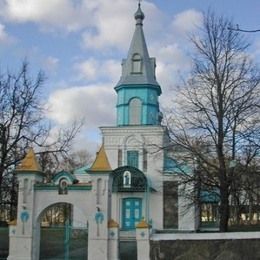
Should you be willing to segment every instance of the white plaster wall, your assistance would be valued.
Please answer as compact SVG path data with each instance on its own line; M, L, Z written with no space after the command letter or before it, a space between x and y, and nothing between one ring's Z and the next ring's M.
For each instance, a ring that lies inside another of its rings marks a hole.
M102 174L93 174L92 179L93 191L90 198L92 200L91 211L93 212L90 218L89 232L88 247L88 260L108 260L108 229L107 224L110 217L108 213L109 212L108 208L109 202L109 174ZM95 220L95 215L97 211L97 207L100 209L104 217L102 223L97 224ZM100 187L100 200L97 205L97 184L98 180L101 180Z
M86 220L89 219L89 218L91 214L90 209L94 207L92 207L93 202L91 198L91 191L89 190L81 191L83 190L72 190L67 193L69 194L63 195L59 195L57 190L54 191L50 190L41 191L43 190L37 190L35 193L35 202L34 215L35 219L39 220L39 215L48 207L54 204L59 203L67 203L72 204L75 209L76 207L78 212L79 210L81 214L82 215L85 216ZM81 217L82 220L82 216Z
M106 152L112 169L116 169L118 166L117 156L118 154L118 149L123 149L125 152L128 148L132 149L134 147L138 149L146 148L147 149L154 152L155 148L162 147L164 139L165 132L163 127L157 126L133 126L129 127L100 127L104 139L104 143ZM142 170L142 164L140 164L140 170Z
M136 231L137 249L137 255L138 260L149 260L150 258L150 244L149 240L150 236L150 232L148 228L137 228Z
M79 180L80 183L89 183L91 180L91 176L89 174L85 173L84 174L80 173L76 174L78 173L75 173L75 176L77 180Z
M109 234L108 239L109 237L108 244L108 259L111 260L119 260L119 231L118 227L111 227L113 228L109 228Z
M162 182L163 180L162 176L164 160L164 152L162 148L165 144L166 136L165 128L158 126L130 126L128 127L100 127L102 133L106 152L112 169L118 168L118 149L122 149L123 153L123 165L126 165L126 150L139 150L139 169L143 171L149 181L149 185L156 191L148 193L149 199L149 210L145 211L146 199L143 193L143 208L144 210L143 215L148 219L152 219L154 229L163 229L163 193L162 191L163 187ZM112 194L112 217L120 223L121 223L121 203L122 195L116 195ZM144 171L143 166L143 149L145 148L147 152L147 171ZM130 195L134 197L136 195L132 194ZM129 194L125 195L129 197Z

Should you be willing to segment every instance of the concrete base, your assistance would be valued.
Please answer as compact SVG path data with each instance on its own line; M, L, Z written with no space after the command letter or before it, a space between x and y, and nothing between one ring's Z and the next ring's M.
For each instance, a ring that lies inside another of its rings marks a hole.
M108 240L106 239L89 239L88 244L88 260L108 260Z

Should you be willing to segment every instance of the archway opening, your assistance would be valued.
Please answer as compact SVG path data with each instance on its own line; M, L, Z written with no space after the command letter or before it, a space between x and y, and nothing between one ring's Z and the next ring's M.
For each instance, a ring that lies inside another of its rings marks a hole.
M55 203L44 209L41 213L38 218L38 224L40 232L39 236L40 240L39 247L40 245L39 260L56 259L76 259L83 260L87 259L88 231L88 227L87 220L83 218L81 214L79 209L73 207L73 205L69 203Z

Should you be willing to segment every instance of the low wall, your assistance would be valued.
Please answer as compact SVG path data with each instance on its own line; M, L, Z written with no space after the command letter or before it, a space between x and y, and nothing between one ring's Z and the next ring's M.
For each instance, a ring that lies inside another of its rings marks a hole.
M153 234L150 243L151 243L150 258L152 260L157 260L161 259L168 260L244 260L248 259L253 260L260 260L260 232L233 232L231 233L191 233L169 234Z

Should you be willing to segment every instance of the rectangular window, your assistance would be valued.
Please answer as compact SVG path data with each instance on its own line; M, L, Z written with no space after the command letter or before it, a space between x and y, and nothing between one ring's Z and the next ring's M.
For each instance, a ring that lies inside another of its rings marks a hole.
M127 165L130 166L137 168L138 168L139 164L138 159L138 151L127 151Z

